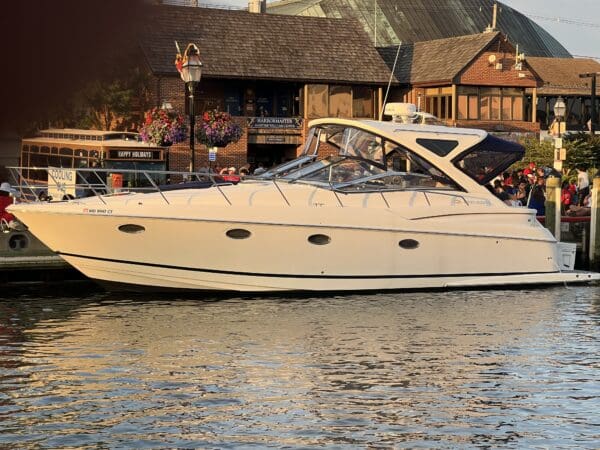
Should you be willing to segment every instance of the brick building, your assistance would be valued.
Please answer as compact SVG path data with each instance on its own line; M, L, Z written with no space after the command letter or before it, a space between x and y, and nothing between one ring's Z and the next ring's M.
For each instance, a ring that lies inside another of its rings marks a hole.
M202 78L195 92L195 110L198 115L210 110L228 111L243 128L243 135L240 141L219 151L216 164L220 166L239 166L262 162L269 165L294 157L303 141L308 119L325 116L372 118L378 117L385 89L390 79L390 71L359 24L353 20L282 16L242 11L160 5L154 7L153 18L141 41L142 54L155 79L154 88L155 104L170 103L177 112L185 112L187 105L185 87L174 65L176 51L174 40L184 48L190 41L198 46L203 67ZM185 170L189 164L189 144L180 144L170 147L169 166L170 170ZM196 144L196 168L208 166L208 149Z
M523 55L517 56L517 50L501 32L492 32L405 44L398 47L381 48L380 53L391 68L399 51L395 74L401 86L398 92L403 100L416 104L421 109L437 116L449 125L485 129L497 132L539 132L539 126L532 112L532 108L538 87L543 82L530 67Z
M199 115L208 110L228 111L243 128L242 140L219 151L217 165L224 166L264 163L268 165L295 157L303 141L309 119L327 116L378 118L389 81L391 87L388 100L414 102L420 109L434 114L450 125L485 129L497 133L537 133L548 128L553 103L558 96L568 94L577 71L600 71L597 62L570 58L537 58L524 55L503 33L496 31L375 48L362 24L353 19L345 19L252 13L245 11L158 5L153 8L152 20L141 42L144 60L155 78L154 99L156 106L168 102L177 112L187 112L186 90L174 66L175 40L183 47L192 42L199 46L204 73L195 93L195 111ZM589 93L586 101L584 83L580 81L569 105L569 112L578 111L579 128L589 109ZM177 144L169 150L169 169L184 170L189 166L189 144ZM200 168L208 165L208 149L197 143L195 166Z

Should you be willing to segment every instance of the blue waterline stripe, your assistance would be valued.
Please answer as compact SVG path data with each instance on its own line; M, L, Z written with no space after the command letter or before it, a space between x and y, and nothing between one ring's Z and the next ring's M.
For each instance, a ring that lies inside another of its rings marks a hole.
M559 273L561 271L535 272L518 272L496 273L474 273L452 274L434 274L412 275L365 275L361 276L353 275L313 275L291 274L271 274L248 272L240 272L224 270L199 268L191 268L178 266L132 261L122 261L109 258L105 258L67 253L57 252L58 255L115 263L117 263L169 269L229 275L274 278L324 279L403 279L426 278L445 278L468 277L495 276L533 275Z

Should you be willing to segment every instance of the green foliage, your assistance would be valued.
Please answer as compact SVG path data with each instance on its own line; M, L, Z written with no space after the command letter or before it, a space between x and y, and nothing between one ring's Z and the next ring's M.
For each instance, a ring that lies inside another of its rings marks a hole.
M130 72L108 81L104 80L92 80L81 90L75 96L74 104L70 114L63 115L60 122L69 124L78 128L86 128L104 130L125 130L133 128L135 124L140 122L144 112L150 105L150 74L134 66Z
M126 120L129 113L129 108L132 98L132 89L130 89L120 80L115 80L111 82L105 82L96 80L89 83L82 93L82 115L78 122L78 127L105 130L109 130L114 127L119 129L122 122Z
M522 161L520 161L514 164L514 168L525 168L530 162L534 162L537 167L545 166L548 167L552 167L554 159L554 146L552 142L548 141L540 142L538 138L534 137L527 137L520 139L519 143L525 147L525 155Z
M577 166L585 166L588 168L600 168L600 136L596 135L592 136L586 133L568 134L563 140L563 144L566 150L567 159L563 164L563 174L567 176L574 173ZM512 169L523 168L527 166L530 162L534 162L537 167L543 166L552 167L554 162L554 156L555 150L553 141L549 140L541 142L536 137L524 138L519 141L525 148L525 155L522 161L515 163Z
M566 166L570 169L574 169L578 166L582 165L591 168L593 167L600 168L600 135L592 135L581 132L583 133L571 134L566 137L564 144L567 151L567 155Z

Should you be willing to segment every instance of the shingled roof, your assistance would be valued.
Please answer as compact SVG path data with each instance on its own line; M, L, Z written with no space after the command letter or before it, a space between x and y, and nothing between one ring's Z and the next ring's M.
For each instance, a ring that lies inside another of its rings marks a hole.
M491 32L422 42L401 44L400 53L396 64L395 75L399 82L405 84L412 84L436 82L451 82L459 73L463 69L498 36L500 32ZM398 46L381 48L379 52L386 61L389 67L392 68L395 60Z
M159 5L153 7L152 18L141 40L142 50L152 71L157 74L177 75L174 63L176 39L183 48L191 41L198 46L203 64L203 77L244 79L285 80L312 82L335 82L384 84L388 82L390 71L359 24L355 20L286 16L251 13L244 11Z
M543 95L556 95L560 94L579 95L591 95L591 90L590 79L581 79L578 74L591 73L600 73L600 63L591 59L573 58L559 58L527 57L527 64L535 71L542 80L544 84L538 89L538 94ZM600 83L597 83L597 92L600 96Z

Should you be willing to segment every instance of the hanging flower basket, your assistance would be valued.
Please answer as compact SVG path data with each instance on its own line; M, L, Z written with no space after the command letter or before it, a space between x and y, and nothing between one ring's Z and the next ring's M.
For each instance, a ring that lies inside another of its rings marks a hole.
M159 146L169 146L176 143L183 142L187 136L187 127L185 124L183 116L158 108L154 108L146 113L144 123L140 130L140 135L143 141Z
M205 112L196 130L196 135L199 142L205 145L209 148L216 147L224 147L231 143L235 143L241 138L242 130L239 125L232 121L231 117L228 113L222 112L213 111L209 112Z

